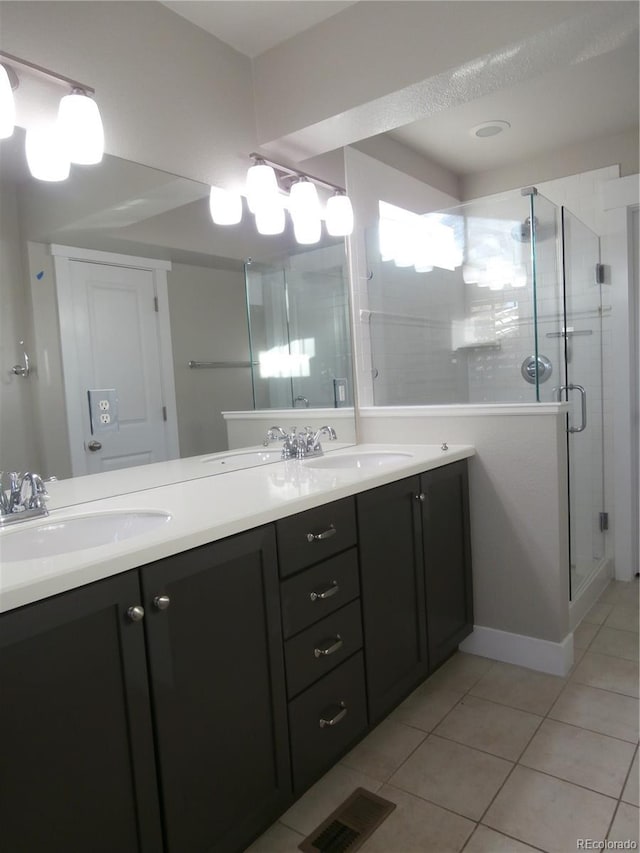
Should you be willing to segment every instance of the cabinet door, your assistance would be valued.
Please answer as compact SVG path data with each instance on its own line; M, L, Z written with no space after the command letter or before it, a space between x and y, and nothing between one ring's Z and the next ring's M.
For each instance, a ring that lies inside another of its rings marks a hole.
M419 477L412 477L357 495L357 509L361 578L361 591L370 722L374 723L396 706L427 674L424 577L420 536Z
M0 847L12 853L68 853L85 850L94 853L155 853L163 849L157 790L145 654L143 623L127 620L127 608L141 603L137 572L130 572L12 611L0 617L0 730L3 734L0 762Z
M425 497L423 503L423 540L426 587L427 626L430 670L434 669L452 653L473 628L473 608L467 466L465 460L426 472L421 477L421 490Z
M284 809L291 790L286 721L286 703L274 530L268 526L162 560L141 569L145 607L150 615L145 619L167 848L172 853L238 851Z

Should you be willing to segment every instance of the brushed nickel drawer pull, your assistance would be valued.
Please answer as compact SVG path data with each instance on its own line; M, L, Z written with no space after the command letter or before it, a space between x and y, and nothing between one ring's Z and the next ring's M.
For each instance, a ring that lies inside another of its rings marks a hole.
M348 710L346 705L342 700L338 706L330 707L324 711L319 721L320 728L331 727L335 726L343 720L347 714Z
M328 539L335 535L337 532L337 530L332 522L328 529L319 534L307 533L307 539L309 543L316 541L320 541Z
M318 658L330 655L340 650L343 645L343 641L340 635L338 633L335 637L326 640L314 649L314 656Z
M336 594L339 590L339 586L337 581L333 580L328 587L320 592L311 592L310 597L311 601L324 600L329 598Z

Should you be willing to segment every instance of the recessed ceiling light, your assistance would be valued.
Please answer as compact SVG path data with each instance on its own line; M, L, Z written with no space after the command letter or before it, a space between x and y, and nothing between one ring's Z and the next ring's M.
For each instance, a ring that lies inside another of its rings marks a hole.
M483 122L471 128L470 134L480 138L485 138L494 136L510 128L511 126L509 122L502 120L493 120L489 121Z

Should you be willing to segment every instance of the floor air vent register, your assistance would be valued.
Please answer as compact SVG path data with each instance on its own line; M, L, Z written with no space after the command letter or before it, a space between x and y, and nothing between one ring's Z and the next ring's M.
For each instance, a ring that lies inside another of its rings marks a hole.
M351 853L362 845L395 808L395 804L362 788L358 788L308 836L299 844L299 849L308 853Z

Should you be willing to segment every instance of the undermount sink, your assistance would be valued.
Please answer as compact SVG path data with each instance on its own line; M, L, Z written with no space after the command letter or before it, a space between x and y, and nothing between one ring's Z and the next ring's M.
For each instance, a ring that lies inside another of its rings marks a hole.
M414 454L389 451L364 451L345 454L333 454L308 461L306 466L315 468L330 469L372 469L385 467L391 465L405 463L412 458Z
M209 465L214 465L222 470L232 471L274 462L279 461L282 453L281 448L270 449L251 450L223 456L208 456L201 460Z
M0 561L7 562L50 557L115 543L146 533L159 527L171 520L171 514L159 511L123 511L82 516L74 516L59 520L51 520L37 526L28 526L5 533L0 538Z

